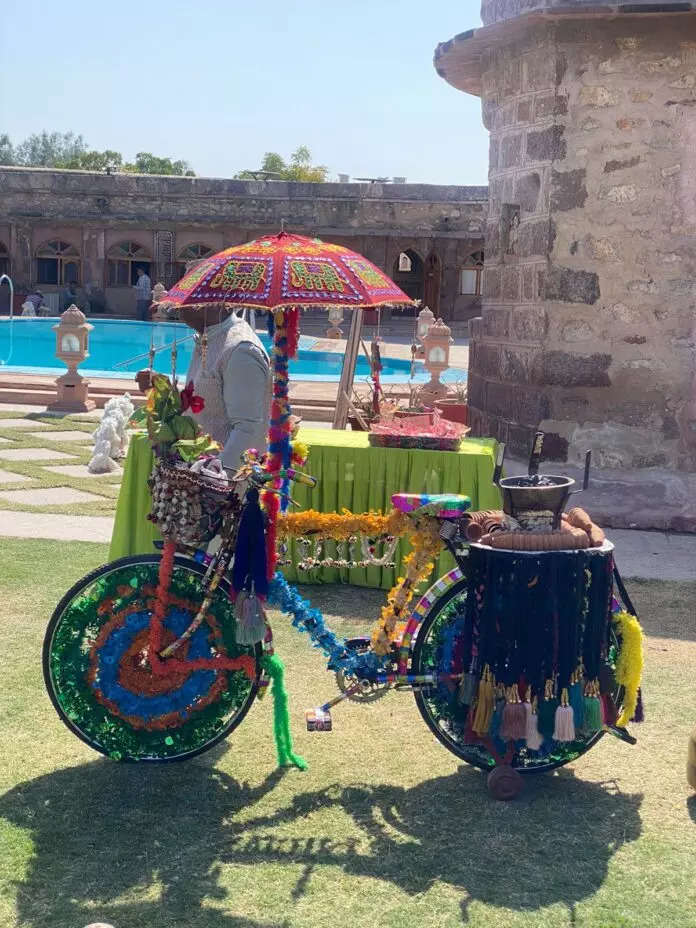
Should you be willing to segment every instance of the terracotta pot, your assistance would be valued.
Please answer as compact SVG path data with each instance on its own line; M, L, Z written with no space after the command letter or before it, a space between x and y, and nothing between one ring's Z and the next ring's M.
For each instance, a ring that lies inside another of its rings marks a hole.
M468 425L468 404L457 400L442 399L444 400L436 400L434 404L439 411L443 419L465 425Z

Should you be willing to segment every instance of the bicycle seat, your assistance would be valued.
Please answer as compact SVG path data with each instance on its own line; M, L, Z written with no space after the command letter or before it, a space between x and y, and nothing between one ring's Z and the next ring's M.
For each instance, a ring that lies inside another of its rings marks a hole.
M414 514L429 515L442 519L458 519L471 507L471 501L468 496L453 494L429 494L397 493L392 496L392 504L398 510L407 514Z

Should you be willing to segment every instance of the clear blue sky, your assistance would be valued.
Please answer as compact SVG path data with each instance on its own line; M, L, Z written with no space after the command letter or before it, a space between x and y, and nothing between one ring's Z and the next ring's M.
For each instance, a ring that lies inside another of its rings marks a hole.
M355 176L404 175L412 182L486 184L488 136L481 125L479 100L453 89L435 74L431 59L435 44L479 23L479 0L342 0L201 0L149 0L102 3L91 0L3 0L0 28L0 133L7 132L15 142L40 129L80 132L92 148L121 150L128 159L141 150L188 160L198 175L229 176L241 169L257 167L267 149L287 155L299 145L308 144L316 163L326 164L332 173Z

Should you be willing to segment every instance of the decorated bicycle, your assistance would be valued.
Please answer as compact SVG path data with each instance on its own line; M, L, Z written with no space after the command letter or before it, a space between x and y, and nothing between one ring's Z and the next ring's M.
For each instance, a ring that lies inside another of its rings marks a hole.
M305 714L309 730L330 731L332 708L346 698L370 704L391 690L412 691L423 718L437 739L458 757L487 771L492 794L509 799L520 790L520 774L544 772L578 758L608 731L633 744L625 725L640 716L641 629L613 561L613 546L582 509L563 512L574 482L565 477L538 475L541 439L535 444L527 476L501 479L502 454L495 470L505 500L502 511L471 513L467 496L396 494L391 513L292 512L291 483L315 483L302 471L307 453L294 434L288 398L288 362L297 348L300 308L311 305L364 307L411 302L381 271L348 249L282 233L219 253L193 269L167 295L172 305L228 304L268 310L273 344L274 389L267 456L249 452L240 471L231 478L217 462L215 445L186 413L195 399L172 378L156 375L146 406L148 432L156 458L151 480L152 515L163 536L160 552L115 560L82 579L61 599L48 626L44 646L44 675L49 694L61 718L86 744L116 760L155 762L189 759L229 736L272 683L278 763L305 766L292 749L282 662L275 653L267 608L279 609L325 655L339 692ZM398 539L411 542L404 568L369 636L341 640L281 573L292 542L302 570L391 564ZM458 565L420 594L438 556L446 548Z

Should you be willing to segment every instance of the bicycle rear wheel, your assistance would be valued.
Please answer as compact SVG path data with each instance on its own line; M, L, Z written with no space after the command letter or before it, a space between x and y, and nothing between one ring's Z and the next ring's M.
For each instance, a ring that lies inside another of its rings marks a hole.
M448 672L458 644L465 632L465 605L467 593L467 579L461 578L436 600L422 622L414 645L411 672L416 675ZM438 740L451 752L469 764L490 772L496 765L496 760L484 744L467 741L466 734L467 707L459 705L455 687L447 687L443 683L415 692L415 699L424 720ZM554 742L541 752L527 750L522 741L511 758L510 765L522 775L548 772L575 760L592 748L603 735L604 731L580 732L572 742ZM618 687L613 697L616 705L620 705L623 693ZM617 642L612 628L610 634L611 644L615 649ZM503 755L507 749L502 741L497 747Z
M63 597L49 623L44 640L43 666L46 689L61 719L75 735L98 752L117 760L156 762L183 760L202 753L230 734L243 720L257 692L260 669L261 647L236 644L234 611L224 582L219 586L206 619L178 654L187 659L248 656L256 670L252 681L244 670L176 670L164 675L153 675L147 662L148 631L158 582L160 555L147 555L120 559L102 567L77 582ZM191 560L176 557L170 589L170 603L164 623L165 646L187 628L203 600L203 568Z

